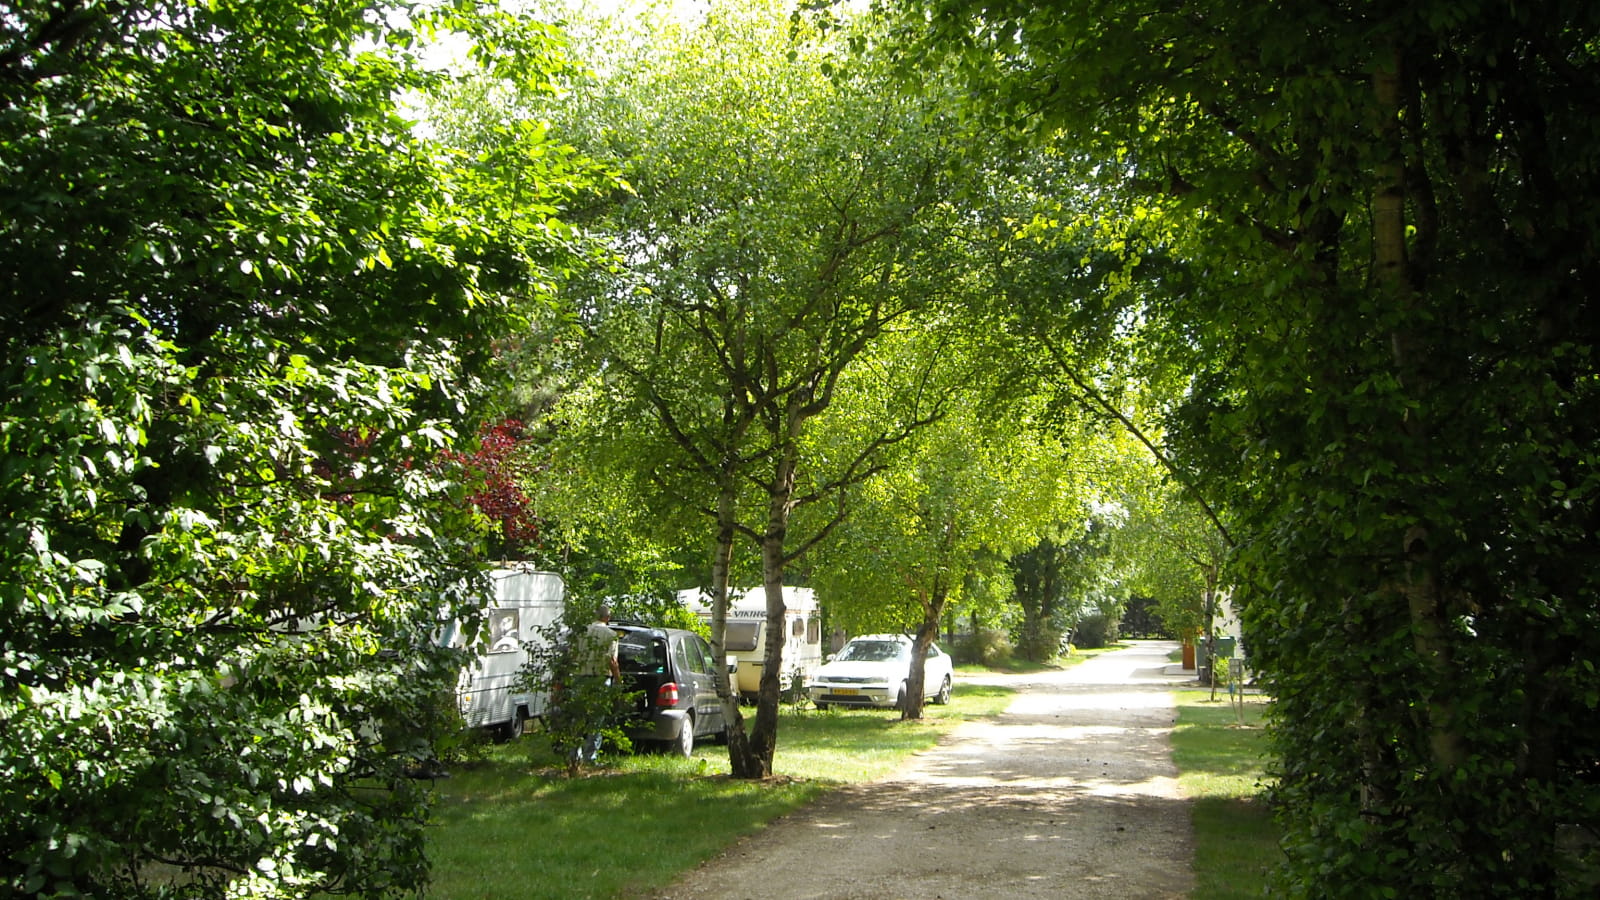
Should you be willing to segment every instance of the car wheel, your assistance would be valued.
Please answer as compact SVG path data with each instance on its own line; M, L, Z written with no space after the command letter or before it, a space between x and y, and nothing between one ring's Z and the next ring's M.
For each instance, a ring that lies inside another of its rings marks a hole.
M670 752L681 757L688 758L692 753L695 745L694 726L694 717L690 715L685 717L677 739L669 744Z
M829 708L829 704L825 702L814 701L814 707L819 711L825 711Z
M899 692L895 699L894 708L904 713L908 706L908 688L906 683L902 682L899 689Z
M939 691L934 696L932 702L938 705L943 705L948 704L951 698L952 690L952 682L950 676L945 676Z
M519 709L510 721L496 728L494 737L497 742L508 742L522 737L525 732L526 714Z

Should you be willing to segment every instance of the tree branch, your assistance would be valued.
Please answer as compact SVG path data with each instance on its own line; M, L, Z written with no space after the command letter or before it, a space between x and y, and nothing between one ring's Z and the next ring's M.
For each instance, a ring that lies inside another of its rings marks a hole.
M1107 416L1118 422L1131 436L1135 437L1201 507L1215 528L1230 548L1237 545L1211 505L1186 475L1167 454L1157 447L1139 426L1113 404L1100 392L1085 381L1055 343L1047 338L1039 339L1056 363L1059 371L1072 381L1081 395L1081 399L1090 410Z

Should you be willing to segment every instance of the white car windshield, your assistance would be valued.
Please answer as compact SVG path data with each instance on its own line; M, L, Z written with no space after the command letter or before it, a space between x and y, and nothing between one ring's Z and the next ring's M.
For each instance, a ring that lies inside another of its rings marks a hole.
M866 661L873 662L899 660L906 656L906 645L900 642L888 641L850 641L836 658L845 661Z

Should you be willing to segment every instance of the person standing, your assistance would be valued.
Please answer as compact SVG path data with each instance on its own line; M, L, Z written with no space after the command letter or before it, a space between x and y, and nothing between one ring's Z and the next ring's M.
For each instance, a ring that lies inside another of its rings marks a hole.
M601 603L596 612L596 621L588 625L583 633L580 648L578 673L584 686L585 706L590 707L596 718L595 727L578 751L580 761L593 764L597 758L602 739L599 729L602 720L600 714L609 687L620 683L620 672L618 660L618 635L609 627L610 611L608 604Z

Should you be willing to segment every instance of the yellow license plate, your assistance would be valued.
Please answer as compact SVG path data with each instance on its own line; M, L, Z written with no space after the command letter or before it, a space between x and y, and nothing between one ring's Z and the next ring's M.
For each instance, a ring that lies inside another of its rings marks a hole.
M837 695L852 696L859 695L860 691L855 688L834 688L831 692Z

